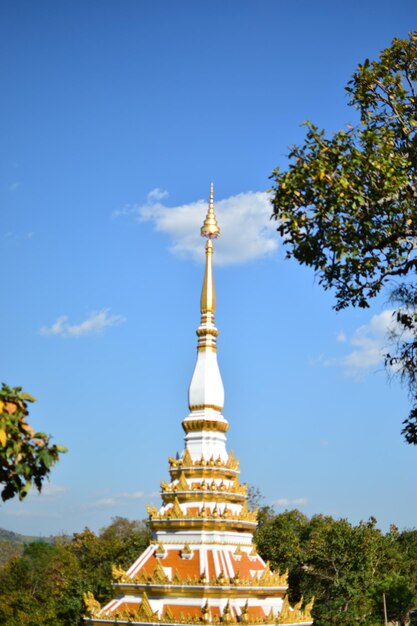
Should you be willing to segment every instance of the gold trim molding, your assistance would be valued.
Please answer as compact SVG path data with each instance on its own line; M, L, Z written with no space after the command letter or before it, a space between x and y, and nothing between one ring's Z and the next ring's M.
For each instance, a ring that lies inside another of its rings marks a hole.
M177 471L185 468L194 470L199 469L204 469L211 467L222 468L237 472L239 469L240 462L235 458L233 449L230 453L226 463L219 456L216 460L213 455L209 458L205 458L203 455L198 459L194 461L193 460L188 449L186 447L183 457L178 459L178 458L169 457L170 471Z
M227 422L218 420L198 419L187 419L182 422L182 426L185 432L198 431L212 431L225 432L229 429L229 425Z
M189 410L191 411L195 411L207 409L211 409L220 412L222 411L223 407L217 405L209 404L204 404L200 405L189 405Z

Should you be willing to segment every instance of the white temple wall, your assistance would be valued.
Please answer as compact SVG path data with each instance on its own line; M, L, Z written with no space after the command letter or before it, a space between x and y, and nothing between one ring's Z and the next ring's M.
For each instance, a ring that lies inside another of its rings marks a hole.
M226 448L226 436L223 432L214 431L189 431L185 437L185 443L193 461L199 460L202 456L206 459L210 459L213 455L214 460L220 458L222 462L227 462L228 456Z
M224 389L218 365L216 352L210 351L205 352L198 352L195 368L191 381L189 389L189 406L215 405L213 406L223 407L224 403Z
M165 531L156 531L155 535L156 541L163 543L187 543L192 544L194 543L215 544L219 543L224 544L231 544L235 546L240 544L251 546L253 542L253 537L252 533L248 532L216 531L198 531L189 530L185 531L175 531L171 532Z

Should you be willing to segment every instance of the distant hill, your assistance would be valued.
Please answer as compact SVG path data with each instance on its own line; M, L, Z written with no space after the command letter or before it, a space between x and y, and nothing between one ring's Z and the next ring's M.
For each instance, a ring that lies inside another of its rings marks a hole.
M21 556L23 552L25 544L39 541L48 543L52 543L55 541L55 537L45 537L25 535L20 534L1 528L0 529L0 567L4 565L12 558Z
M19 534L12 531L0 528L0 541L6 541L14 543L20 543L22 544L40 541L48 543L53 543L55 539L54 537L46 537L25 535Z

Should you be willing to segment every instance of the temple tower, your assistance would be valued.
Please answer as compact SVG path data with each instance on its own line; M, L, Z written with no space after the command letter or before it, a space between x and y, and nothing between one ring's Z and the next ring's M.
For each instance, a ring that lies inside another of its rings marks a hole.
M116 597L102 608L90 593L84 596L89 614L84 621L90 624L165 624L169 625L242 623L249 624L311 625L312 602L301 609L302 601L291 608L287 596L287 573L274 572L260 557L253 542L253 533L256 528L257 511L249 511L247 501L247 486L239 483L239 463L226 446L226 433L230 425L223 416L224 390L217 359L217 330L214 319L216 304L212 262L214 248L213 241L220 233L214 210L213 189L211 184L208 212L200 233L207 239L205 271L201 296L201 318L197 333L197 359L189 390L189 413L182 423L185 434L185 449L178 458L169 458L169 481L161 483L162 507L148 507L153 540L126 572L117 567L113 568L113 585Z

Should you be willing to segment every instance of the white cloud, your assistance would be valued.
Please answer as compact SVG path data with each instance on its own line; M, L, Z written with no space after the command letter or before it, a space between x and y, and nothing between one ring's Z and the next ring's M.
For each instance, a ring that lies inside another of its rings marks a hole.
M167 198L170 194L166 191L160 189L160 188L156 188L152 190L147 194L147 199L150 203L154 202L158 202L162 200Z
M61 486L59 485L55 485L51 483L45 483L42 487L41 493L34 488L29 492L28 496L39 496L51 498L55 498L68 492L68 487Z
M284 498L280 498L273 501L273 504L284 507L293 506L300 506L305 505L309 503L309 499L305 497L301 497L299 498L292 499Z
M347 341L347 337L345 333L342 331L340 331L337 335L336 340L338 341L336 342L342 343Z
M215 261L219 264L226 265L246 262L272 254L278 248L278 236L276 232L276 224L270 220L272 210L268 194L264 192L246 192L224 199L215 201L215 209L222 234L216 243ZM204 259L204 250L199 233L207 211L208 204L206 200L199 200L179 206L169 207L161 202L169 195L160 189L155 189L147 195L147 202L143 205L128 205L113 212L113 216L134 215L141 221L152 221L157 231L168 234L172 241L170 249L175 255L200 261Z
M49 511L36 511L25 509L10 509L6 510L6 514L14 517L27 518L58 518L60 517L58 513Z
M67 321L69 317L65 316L61 316L49 327L43 326L39 331L41 335L54 335L65 334L66 328L68 325Z
M101 334L105 328L125 323L126 319L123 315L109 315L109 309L102 309L101 311L92 313L83 321L78 324L70 324L68 316L64 315L59 317L51 326L43 326L39 331L40 334L45 336L50 335L59 335L65 337L77 337L95 334Z
M113 506L116 504L117 500L114 498L109 497L107 498L102 498L95 501L92 505L92 506L100 508L101 507Z
M115 494L111 496L99 498L91 504L91 508L104 508L124 504L133 500L137 500L146 497L144 492L138 491L134 491L136 492Z
M131 215L131 214L136 212L135 206L134 205L126 204L125 206L119 209L115 209L112 213L112 218L117 218L122 216Z
M29 231L25 233L23 232L8 231L3 233L3 237L11 244L17 246L22 245L25 241L33 239L35 235L35 231Z
M360 380L370 370L382 367L385 356L389 351L393 341L391 336L401 332L402 329L398 327L393 309L386 309L380 313L373 315L368 323L357 328L349 338L342 330L337 334L336 341L350 347L350 352L341 357L331 356L322 353L316 359L310 359L310 364L326 367L338 366L342 368L346 376ZM407 341L407 333L402 332L402 338Z
M379 314L373 315L368 324L363 325L357 329L349 340L350 345L355 349L341 359L341 364L346 374L351 377L357 377L363 374L370 369L382 364L384 357L388 350L389 339L387 335L395 328L396 322L393 316L393 310L388 309Z

